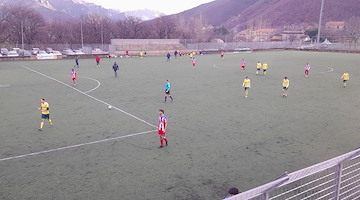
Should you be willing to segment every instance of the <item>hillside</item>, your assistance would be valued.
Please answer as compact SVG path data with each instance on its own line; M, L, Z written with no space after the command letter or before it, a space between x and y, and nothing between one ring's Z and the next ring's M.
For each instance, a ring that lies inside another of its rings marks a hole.
M244 10L256 3L257 0L218 0L216 1L204 4L189 10L182 12L178 14L186 17L195 17L201 15L203 15L209 24L216 26L224 24L227 21L231 18L238 15Z
M50 21L54 20L59 21L57 20L68 19L74 17L78 17L86 15L90 13L98 14L108 16L114 19L121 19L125 18L125 14L119 11L112 10L106 9L100 6L90 3L85 2L81 0L22 0L0 0L0 6L18 6L20 5L24 7L32 8L42 14L46 20Z
M268 26L276 27L280 27L288 25L313 24L317 24L319 19L319 15L321 0L216 0L216 1L201 5L197 7L178 14L187 17L192 17L201 15L206 19L209 24L214 26L225 25L230 29L238 31L246 28L249 23L255 23L260 22L264 23ZM346 0L342 1L336 0L326 0L324 8L324 21L346 21L353 16L360 16L360 0Z
M279 27L289 25L312 24L317 24L319 19L319 15L321 3L321 0L270 0L272 1L264 0L258 0L256 4L254 4L242 12L240 16L235 16L233 17L225 23L229 27L238 30L244 29L251 20L255 21L264 21L273 27ZM360 16L360 0L348 0L344 1L332 0L325 0L323 21L346 21L353 16Z

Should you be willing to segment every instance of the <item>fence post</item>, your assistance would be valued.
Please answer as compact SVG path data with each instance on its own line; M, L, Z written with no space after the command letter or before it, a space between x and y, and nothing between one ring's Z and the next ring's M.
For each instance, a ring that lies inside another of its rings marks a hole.
M335 199L338 200L339 200L340 191L341 185L341 179L343 166L343 162L341 162L340 164L339 162L338 169L336 183Z

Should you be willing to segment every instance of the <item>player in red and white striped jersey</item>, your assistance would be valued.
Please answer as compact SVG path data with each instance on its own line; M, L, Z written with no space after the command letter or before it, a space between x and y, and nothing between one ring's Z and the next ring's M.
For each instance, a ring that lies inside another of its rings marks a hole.
M168 139L166 137L167 120L167 118L164 114L164 110L160 109L159 112L159 118L158 129L158 133L160 137L160 144L159 148L162 148L164 144L163 144L165 140L165 142L167 147L168 143Z
M308 62L305 66L304 70L305 72L305 76L308 77L309 76L310 66Z
M71 76L73 83L74 87L76 85L77 73L74 69L72 69Z

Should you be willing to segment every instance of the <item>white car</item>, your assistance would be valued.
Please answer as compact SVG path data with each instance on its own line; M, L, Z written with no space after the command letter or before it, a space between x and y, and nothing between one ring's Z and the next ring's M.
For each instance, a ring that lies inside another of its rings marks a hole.
M64 55L75 55L74 51L70 49L64 49L61 53Z
M15 51L19 53L21 50L20 48L12 48L12 51Z
M1 48L0 50L0 54L5 55L7 55L9 52L10 51L6 48Z
M6 55L9 57L17 57L20 55L16 52L18 51L8 51L10 52Z
M77 55L82 55L86 53L82 52L82 50L74 50L74 54Z
M47 52L43 50L39 50L37 54L47 54Z
M99 54L106 53L104 52L99 48L94 48L96 49L92 50L92 54Z
M51 48L46 48L45 51L49 54L54 52L55 51Z
M53 51L53 54L57 56L61 56L63 54L59 51Z
M32 52L33 55L37 55L39 53L40 49L38 48L32 48L31 52Z

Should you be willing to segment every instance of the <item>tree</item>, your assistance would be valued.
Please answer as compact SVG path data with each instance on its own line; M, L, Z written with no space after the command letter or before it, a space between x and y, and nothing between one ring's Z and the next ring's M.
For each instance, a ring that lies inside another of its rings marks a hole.
M216 35L220 35L221 36L226 35L230 32L223 26L219 26L221 27L215 27L214 32Z
M8 24L6 20L8 19L8 16L9 12L4 8L6 7L1 7L0 10L0 43L4 43L7 39L6 34L7 36L7 24Z
M318 28L313 28L315 27L311 28L310 28L305 31L305 34L309 36L313 42L314 40L315 42L318 32Z
M16 44L20 44L22 41L22 33L24 37L24 42L28 44L33 44L37 42L37 41L41 41L41 35L42 31L45 26L45 21L39 13L33 9L22 7L7 7L5 8L8 13L6 18L7 26L6 24L7 30L7 35L10 42Z
M171 34L175 32L176 26L175 21L172 17L168 16L163 16L153 20L153 21L151 24L153 28L156 38L161 39L167 39L171 38Z
M125 20L125 28L127 29L128 33L127 38L130 39L134 39L139 38L142 34L142 30L143 32L144 27L142 23L143 21L141 19L134 17L127 17Z
M48 43L57 44L68 44L72 42L70 41L73 41L72 33L73 27L73 20L69 21L61 22L54 22L48 25L47 29Z
M345 29L346 35L349 37L350 41L350 45L353 41L356 47L358 41L360 37L360 17L352 16L354 17L351 17L346 25L346 31Z

